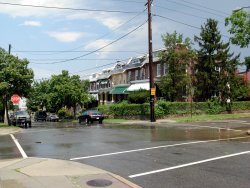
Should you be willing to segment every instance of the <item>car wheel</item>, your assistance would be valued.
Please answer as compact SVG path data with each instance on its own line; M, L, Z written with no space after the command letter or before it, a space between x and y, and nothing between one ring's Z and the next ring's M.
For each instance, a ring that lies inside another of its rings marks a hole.
M102 124L104 122L101 120L100 119L99 124Z
M82 122L80 118L79 119L79 124L81 124L81 122Z
M29 128L33 127L31 126L31 122L29 122Z

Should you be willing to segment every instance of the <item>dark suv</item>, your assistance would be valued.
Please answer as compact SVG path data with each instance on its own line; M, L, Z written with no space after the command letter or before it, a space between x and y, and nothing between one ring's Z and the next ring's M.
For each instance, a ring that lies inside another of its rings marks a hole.
M103 114L96 110L88 110L84 112L77 118L79 119L79 123L83 122L87 123L87 124L91 122L92 124L94 121L98 121L100 125L101 124L102 124L104 117L104 115Z
M46 121L47 115L48 114L44 111L37 111L35 114L34 121Z
M31 118L30 114L26 111L17 111L11 114L10 115L10 123L14 125L14 126L19 125L23 125L26 129L28 124L30 128L31 126Z

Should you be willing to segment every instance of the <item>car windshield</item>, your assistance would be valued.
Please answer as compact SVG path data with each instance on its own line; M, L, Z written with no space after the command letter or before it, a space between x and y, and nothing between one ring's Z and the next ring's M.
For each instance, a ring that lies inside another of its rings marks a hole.
M94 115L101 115L101 113L97 111L90 111L89 114Z
M27 111L17 111L16 114L18 116L28 116L29 115Z

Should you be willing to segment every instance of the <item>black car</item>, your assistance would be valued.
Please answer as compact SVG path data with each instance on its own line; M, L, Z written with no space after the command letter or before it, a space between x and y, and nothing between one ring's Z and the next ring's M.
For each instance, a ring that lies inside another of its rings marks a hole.
M13 113L11 113L9 119L10 117L10 123L15 126L17 125L21 125L25 127L26 129L28 124L29 127L31 127L31 118L30 114L26 111L17 111Z
M37 111L35 114L34 121L46 121L47 115L48 114L44 111Z
M103 114L96 110L88 110L84 112L77 118L79 119L79 123L83 122L88 123L93 123L94 121L98 121L100 125L101 124L102 124L104 117L104 115Z

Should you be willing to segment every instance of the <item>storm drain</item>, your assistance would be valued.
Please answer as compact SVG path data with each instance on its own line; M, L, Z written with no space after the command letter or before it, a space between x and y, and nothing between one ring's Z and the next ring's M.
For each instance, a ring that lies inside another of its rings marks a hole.
M95 180L91 180L87 182L87 185L95 187L106 187L111 185L112 183L112 181L104 179L93 179Z

